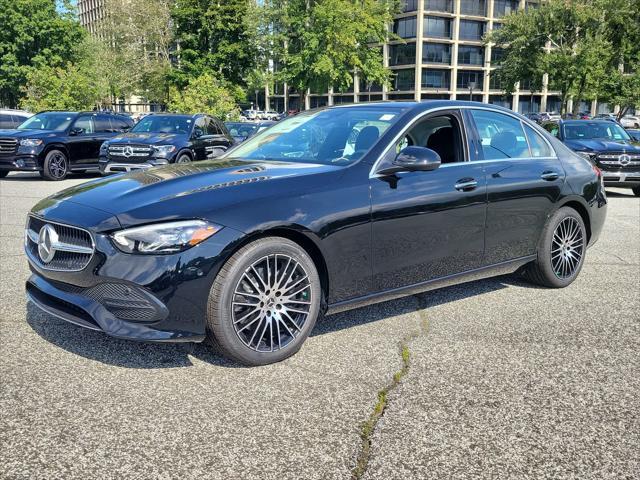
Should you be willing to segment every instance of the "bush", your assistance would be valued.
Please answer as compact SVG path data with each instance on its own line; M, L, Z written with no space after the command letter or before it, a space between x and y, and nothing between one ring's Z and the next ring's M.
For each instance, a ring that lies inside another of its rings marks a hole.
M169 94L169 100L168 107L170 111L193 114L196 113L206 113L217 117L223 120L238 118L240 113L235 100L233 89L229 87L212 75L207 73L191 80L186 87L181 91L175 87L171 87Z

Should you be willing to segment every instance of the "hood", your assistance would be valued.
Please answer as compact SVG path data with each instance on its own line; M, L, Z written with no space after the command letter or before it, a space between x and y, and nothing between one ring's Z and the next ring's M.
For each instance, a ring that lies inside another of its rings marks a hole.
M107 212L115 216L123 227L146 223L184 218L194 218L213 219L214 212L242 202L255 202L257 208L261 208L259 201L270 196L290 194L296 192L306 192L328 182L323 174L339 171L345 168L339 166L282 162L256 162L219 159L189 164L176 164L99 179L67 189L47 199L48 203L70 202Z
M59 132L51 130L46 130L34 129L24 130L13 129L9 130L0 130L0 136L6 137L19 138L38 138L55 137L60 135L64 132Z
M640 153L640 144L632 140L616 140L594 139L574 140L564 140L566 145L573 150L578 151L584 151L605 152L609 151L614 152L621 152Z
M185 140L188 138L188 134L180 134L145 132L136 133L134 132L127 132L129 133L121 134L108 140L109 144L148 144L150 145L166 143L173 143L178 140Z

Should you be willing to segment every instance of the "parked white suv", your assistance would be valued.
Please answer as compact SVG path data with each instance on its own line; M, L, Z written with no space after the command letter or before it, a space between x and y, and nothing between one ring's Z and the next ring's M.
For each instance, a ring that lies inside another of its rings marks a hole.
M0 109L0 130L8 130L17 128L21 124L33 115L33 114L25 111L9 109Z

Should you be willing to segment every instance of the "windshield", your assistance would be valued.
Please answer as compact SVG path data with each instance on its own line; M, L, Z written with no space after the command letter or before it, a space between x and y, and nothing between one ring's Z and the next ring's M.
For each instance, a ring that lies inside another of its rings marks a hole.
M28 119L19 126L17 128L21 130L36 130L40 129L42 130L63 131L67 129L75 116L75 113L65 112L44 112L34 115Z
M248 137L257 131L258 127L256 124L237 122L228 122L224 125L226 125L229 132L232 136L237 137Z
M326 164L349 164L358 160L375 144L378 139L399 117L404 109L400 107L357 107L335 108L300 114L277 123L269 129L255 135L242 145L230 152L228 158L266 160Z
M191 116L161 115L150 115L145 117L141 120L132 128L131 132L138 133L156 133L179 134L188 134L191 132L192 120Z
M565 139L570 140L598 139L619 140L630 140L629 136L623 128L617 124L612 122L579 122L579 123L564 124L564 135Z

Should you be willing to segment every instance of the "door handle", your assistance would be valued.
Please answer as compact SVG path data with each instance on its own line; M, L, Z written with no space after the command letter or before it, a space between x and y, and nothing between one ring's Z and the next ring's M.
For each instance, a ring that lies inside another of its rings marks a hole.
M458 181L454 186L456 190L461 191L471 191L475 189L477 187L478 183L475 179L471 178L465 178L458 180Z
M552 171L546 171L541 174L541 178L544 180L549 181L553 181L558 179L560 175L556 172Z

